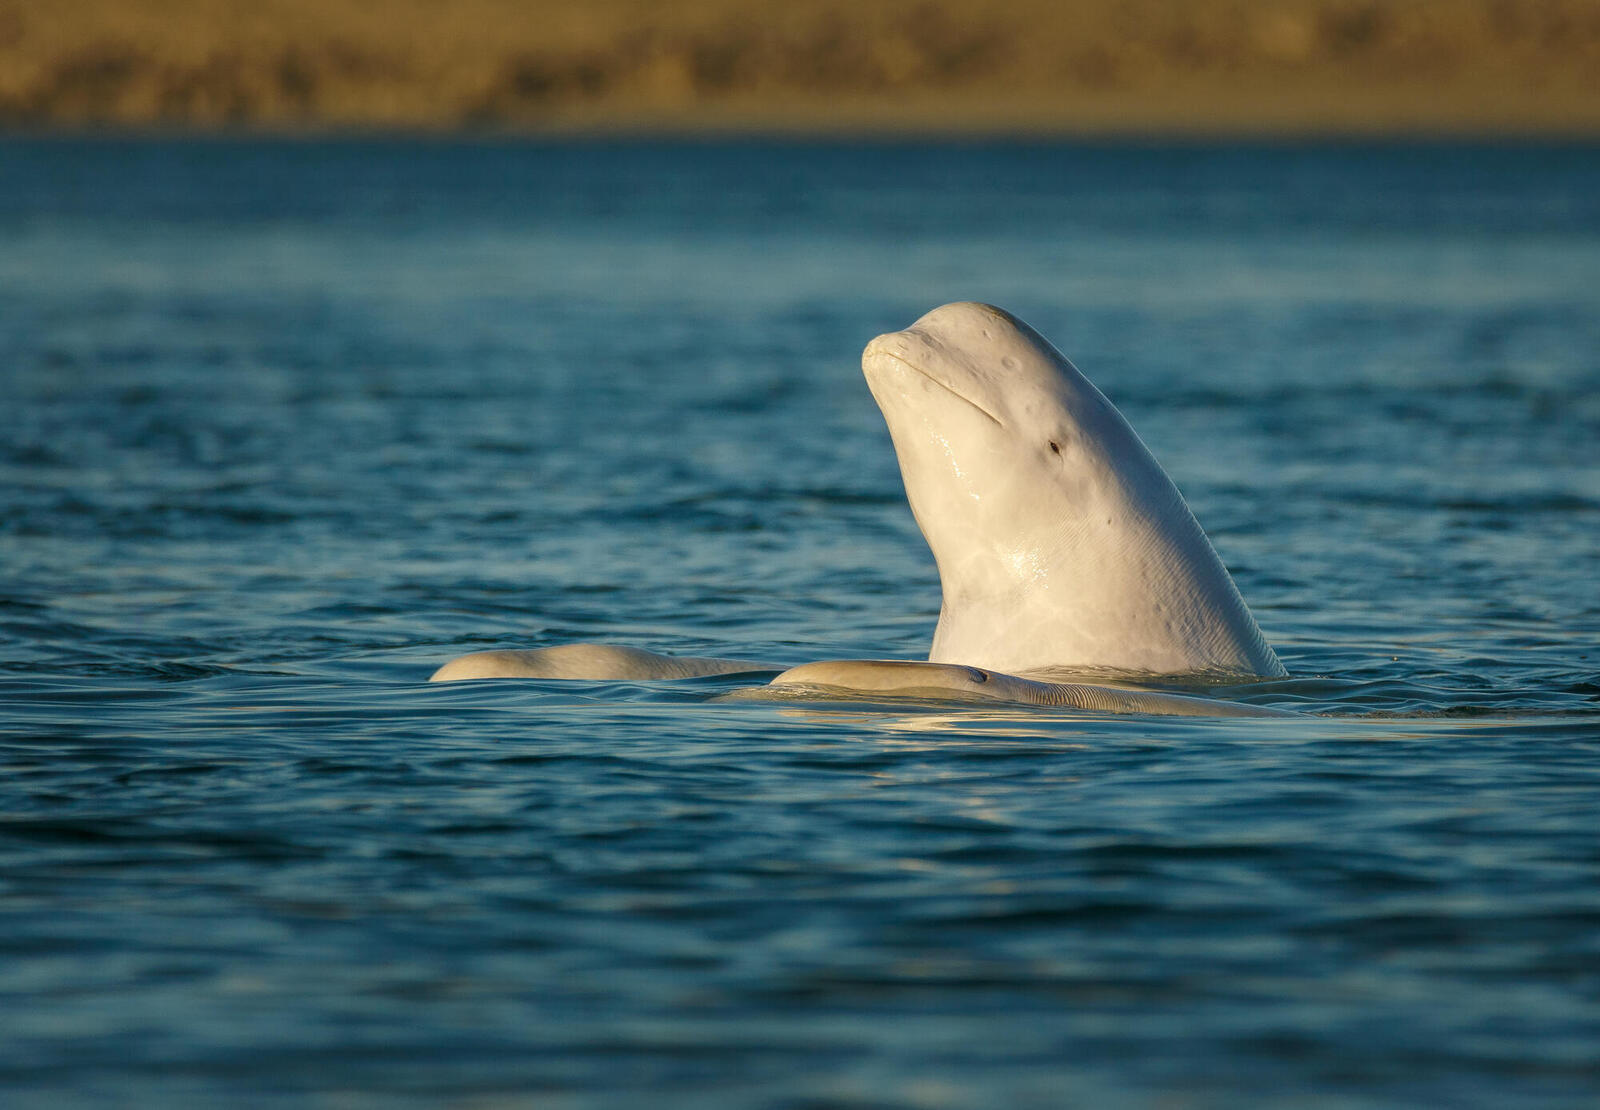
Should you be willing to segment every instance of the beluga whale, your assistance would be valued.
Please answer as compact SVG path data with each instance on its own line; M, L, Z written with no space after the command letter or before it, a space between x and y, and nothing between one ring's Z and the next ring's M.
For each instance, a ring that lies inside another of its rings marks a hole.
M994 305L962 302L936 308L905 329L873 338L862 355L863 374L889 429L910 507L937 564L943 602L927 660L847 660L810 663L788 669L749 660L681 657L601 644L478 652L452 660L433 674L433 681L502 677L605 679L661 679L781 670L764 691L769 697L811 689L863 696L926 696L1079 707L1097 711L1230 715L1280 715L1280 711L1243 703L1126 687L1125 683L1152 679L1278 677L1286 674L1216 552L1175 485L1120 412L1073 364L1027 324Z

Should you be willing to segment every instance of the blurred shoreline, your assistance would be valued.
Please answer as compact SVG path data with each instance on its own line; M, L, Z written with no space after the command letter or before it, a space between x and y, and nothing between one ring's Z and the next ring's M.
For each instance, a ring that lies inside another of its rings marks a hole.
M9 131L346 132L502 132L544 134L953 134L1600 137L1600 0L1164 0L938 3L925 0L798 0L774 11L739 0L690 0L669 6L633 0L591 0L583 6L492 0L360 2L356 0L54 0L49 5L0 0L0 127Z

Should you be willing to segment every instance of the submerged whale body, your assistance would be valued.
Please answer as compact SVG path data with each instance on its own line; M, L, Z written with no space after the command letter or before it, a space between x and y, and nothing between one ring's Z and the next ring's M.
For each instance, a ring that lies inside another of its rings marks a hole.
M994 306L963 302L934 309L906 329L872 339L863 355L863 372L890 431L912 512L937 562L944 600L927 663L871 660L810 664L777 675L774 688L817 687L861 693L948 691L952 696L1130 712L1252 712L1255 706L1047 680L1045 674L1107 670L1145 675L1208 674L1282 676L1285 672L1182 496L1122 415L1066 358L1026 324ZM577 644L536 650L479 652L453 660L434 674L434 681L497 677L653 679L782 669L754 661L673 657L607 645Z

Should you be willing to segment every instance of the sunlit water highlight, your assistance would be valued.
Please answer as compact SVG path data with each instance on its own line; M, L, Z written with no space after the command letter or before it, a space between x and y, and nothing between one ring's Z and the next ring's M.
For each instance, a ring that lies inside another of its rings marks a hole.
M596 145L26 142L0 143L0 783L0 1087L8 1104L394 1104L897 1106L1580 1105L1600 1097L1600 542L1600 152L1593 148ZM866 339L962 297L1003 303L1053 338L1122 409L1186 493L1293 678L1217 692L1321 715L1294 721L1206 721L906 704L788 706L715 700L742 682L424 685L434 665L467 649L594 640L779 661L925 654L939 591L856 360Z

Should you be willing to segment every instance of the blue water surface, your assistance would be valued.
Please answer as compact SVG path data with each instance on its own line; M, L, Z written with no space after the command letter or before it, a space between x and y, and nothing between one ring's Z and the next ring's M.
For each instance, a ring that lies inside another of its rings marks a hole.
M1600 147L8 140L0 152L0 1098L12 1105L901 1107L1584 1106L1600 1096ZM865 340L956 298L1004 304L1049 336L1120 406L1184 491L1293 677L1218 692L1313 714L1298 720L1204 720L924 704L782 705L715 700L745 682L425 684L433 667L464 650L591 640L776 661L925 654L940 598L933 565L905 505L889 440L857 368Z

